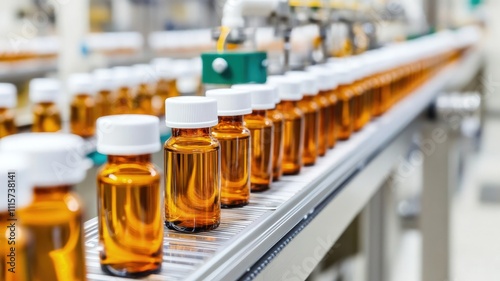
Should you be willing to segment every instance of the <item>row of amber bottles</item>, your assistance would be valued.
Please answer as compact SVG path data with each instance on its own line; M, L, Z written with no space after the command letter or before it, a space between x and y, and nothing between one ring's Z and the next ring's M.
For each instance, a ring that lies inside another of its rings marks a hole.
M0 236L0 274L3 280L25 281L30 280L52 280L56 281L75 280L86 280L83 235L83 207L72 186L83 181L86 171L81 150L84 144L81 138L74 135L54 133L31 133L5 137L0 144L0 173L5 180L0 183L1 189L11 200L0 203L0 224L5 231ZM16 257L9 256L14 251ZM9 268L15 268L13 273Z

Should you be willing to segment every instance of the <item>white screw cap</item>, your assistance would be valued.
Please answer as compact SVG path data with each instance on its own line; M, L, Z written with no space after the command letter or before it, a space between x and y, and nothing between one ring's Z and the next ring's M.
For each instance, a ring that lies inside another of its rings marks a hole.
M191 96L185 96L183 97L175 97L166 99L165 103L166 105L166 126L171 128L186 129L206 128L214 126L218 124L217 105L217 100L212 98Z
M216 58L212 63L212 67L215 72L220 74L222 73L228 68L228 64L226 60L222 58Z
M94 70L93 75L95 86L96 91L112 91L116 88L115 87L113 76L113 73L111 69L105 69L101 68L103 69L98 69Z
M82 138L76 135L59 133L25 133L5 137L0 142L0 151L25 154L29 159L32 166L31 179L34 186L39 187L48 187L77 184L83 181L85 177L87 168L87 163L84 158L85 144Z
M318 87L320 91L328 91L336 88L337 87L337 83L335 79L335 76L334 78L331 71L330 71L322 65L317 65L313 66L307 67L307 72L312 74L316 76L318 80Z
M276 86L271 84L240 84L238 85L233 85L232 88L235 89L248 90L252 91L256 89L258 89L257 90L263 86L266 87L270 87L274 88L273 92L274 100L275 104L278 104L281 100L280 96L279 98L278 90Z
M158 81L157 76L157 75L153 67L147 64L138 64L133 66L133 69L135 77L141 85L142 84L152 84Z
M175 62L173 59L167 58L156 58L151 61L151 64L155 72L157 77L161 79L172 80L176 78L176 73L174 70L175 66Z
M17 91L16 87L12 84L8 83L0 83L0 108L15 108L17 105Z
M95 93L94 86L94 82L92 78L92 75L85 73L77 73L69 76L68 81L68 86L70 94L73 95L83 94L94 95Z
M252 113L252 99L251 92L247 90L227 89L217 89L213 90L206 91L206 97L217 99L218 116L236 116L248 114Z
M298 101L302 99L303 95L301 89L302 83L288 76L269 76L267 79L267 84L275 86L277 89L277 93L281 100L290 101Z
M304 96L314 96L318 94L319 93L318 84L318 80L315 75L302 71L291 71L286 73L286 75L294 78L298 80L302 83L302 92Z
M274 109L276 105L275 101L275 97L276 87L271 85L254 84L250 84L246 85L236 85L232 88L239 89L251 90L252 104L252 110L267 110Z
M2 179L0 182L0 191L3 195L0 201L0 212L7 212L9 209L9 205L7 199L7 194L11 194L15 195L16 202L15 203L15 208L23 208L31 203L33 188L31 181L32 170L30 166L30 159L24 155L18 153L4 152L0 152L0 178ZM15 186L15 193L9 192L8 189L12 189L8 185L11 179ZM9 176L9 172L15 173Z
M55 102L60 94L60 84L57 79L45 78L37 78L30 81L30 88L29 93L31 102L35 103L46 102Z
M111 69L113 70L113 76L114 82L117 87L117 88L124 87L130 88L135 87L138 85L138 80L134 75L133 69L130 67L115 67Z
M97 121L97 152L108 155L134 155L151 154L157 152L161 149L160 136L160 131L159 118L154 116L144 115L116 115L112 116L101 117Z

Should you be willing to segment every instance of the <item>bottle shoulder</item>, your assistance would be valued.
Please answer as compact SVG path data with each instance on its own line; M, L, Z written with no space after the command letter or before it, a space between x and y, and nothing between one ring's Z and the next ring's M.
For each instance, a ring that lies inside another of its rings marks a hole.
M161 176L160 170L155 164L151 163L125 163L119 164L105 163L98 171L98 179L110 183L128 183L133 182L138 184L160 180Z
M218 140L223 139L247 138L250 137L250 130L242 124L238 126L231 125L227 125L219 124L212 129L212 136Z
M218 150L220 145L217 139L211 135L210 136L184 137L172 137L167 140L164 145L164 149L167 151L183 153L204 153Z
M245 126L251 130L254 129L259 129L264 128L273 127L273 121L269 117L257 116L246 116L244 120L244 122Z

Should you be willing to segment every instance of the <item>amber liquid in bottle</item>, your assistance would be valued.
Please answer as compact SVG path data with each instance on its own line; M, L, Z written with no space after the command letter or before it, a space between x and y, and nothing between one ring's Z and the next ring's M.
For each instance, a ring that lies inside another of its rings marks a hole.
M337 115L339 122L338 139L343 140L349 139L353 131L354 109L354 94L350 86L346 85L339 86L338 95L338 100Z
M168 228L184 232L195 232L211 230L217 228L220 223L220 176L221 172L220 161L220 146L218 141L212 137L209 128L195 129L174 129L172 131L172 136L165 144L165 217L165 223Z
M339 123L339 119L337 115L338 107L338 103L337 92L336 90L332 90L327 93L327 98L329 99L330 105L330 119L328 123L328 131L327 135L328 135L327 139L328 143L328 148L332 149L335 147L338 136Z
M374 82L372 90L373 102L372 111L372 115L377 117L381 115L382 115L383 111L382 104L382 92L383 80L382 75L376 75L378 76L374 77Z
M303 164L306 166L311 166L315 164L318 156L319 128L320 112L319 107L315 100L317 98L314 96L304 96L302 100L297 103L299 107L304 114L305 126L303 156Z
M364 123L363 116L365 109L365 90L363 86L362 85L362 81L359 81L354 83L352 87L354 92L353 103L354 101L354 108L353 117L354 115L353 124L353 130L357 132L358 131L362 128Z
M83 232L82 209L79 198L72 191L71 186L59 186L57 187L51 187L35 188L34 193L34 198L31 205L19 212L24 226L31 235L32 239L32 247L29 249L33 256L30 255L30 268L33 280L38 281L44 281L49 280L53 281L82 280L86 280L86 271L83 242Z
M136 96L134 97L133 104L133 112L136 114L154 115L155 113L153 109L153 92L150 88L149 85L143 84L141 84L138 89Z
M251 191L256 192L264 191L269 189L272 181L273 171L272 161L273 159L274 131L274 126L272 120L267 117L267 112L264 110L255 110L250 114L245 116L244 119L246 127L250 130L251 134Z
M328 92L327 91L323 92L322 90L316 97L315 95L315 100L319 107L319 127L318 150L318 156L324 156L329 146L328 141L330 124L331 120L331 107L330 101L327 96Z
M250 151L250 131L243 125L243 116L227 116L219 118L219 123L212 129L212 136L216 138L220 143L221 159L221 203L222 207L240 207L248 204L250 197Z
M278 109L268 110L268 117L272 120L274 128L274 132L273 159L272 163L273 169L273 181L278 181L281 177L283 173L282 167L283 157L284 133L284 115Z
M304 133L305 126L304 113L300 110L296 101L281 101L276 108L283 114L284 118L283 151L283 155L282 170L284 175L294 175L299 174L303 164L302 158L304 145Z
M374 85L373 81L370 76L369 78L365 79L364 83L363 84L365 90L364 95L364 106L365 104L364 110L362 116L363 123L362 125L363 127L371 121L373 114L372 115L373 109L373 98L374 100L373 94L374 96L373 85Z
M113 114L130 114L132 111L132 104L133 98L132 91L130 88L124 87L120 87L117 91L114 108L113 112L115 113Z
M14 134L17 132L17 128L15 122L15 116L13 111L7 108L0 108L0 138L10 135Z
M78 135L82 137L89 137L95 135L95 105L93 97L84 94L80 94L73 97L70 107L70 129L72 134Z
M108 116L113 114L113 108L115 105L115 101L114 96L112 91L104 90L97 93L95 103L95 111L96 119L104 116Z
M33 114L34 118L33 119L32 132L56 132L61 130L62 124L60 113L58 108L56 104L52 102L43 102L35 104L33 110Z
M27 281L32 280L30 273L30 264L28 259L29 249L31 246L29 243L29 235L22 225L19 224L19 221L11 221L10 212L2 212L0 215L0 228L2 231L0 237L0 280L5 281ZM15 230L10 230L11 223L15 223ZM14 252L11 251L11 247L15 248ZM9 270L15 270L13 272Z
M157 83L154 97L153 98L153 104L157 116L162 116L165 112L165 100L170 97L175 97L180 95L177 89L176 84L176 80L170 80L160 79Z
M107 163L100 170L97 177L98 195L99 240L101 248L100 257L101 266L104 271L110 274L123 277L140 277L159 272L161 268L163 248L162 199L162 191L160 186L161 174L152 162L150 155L125 156L110 156Z

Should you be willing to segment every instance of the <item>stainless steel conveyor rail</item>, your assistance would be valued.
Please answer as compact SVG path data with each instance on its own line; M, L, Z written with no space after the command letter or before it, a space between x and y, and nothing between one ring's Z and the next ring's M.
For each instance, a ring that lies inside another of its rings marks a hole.
M165 229L164 250L164 261L161 274L151 275L143 280L233 280L241 278L246 279L277 280L282 277L275 272L285 272L291 258L283 259L284 255L300 255L302 250L300 244L293 241L304 239L300 234L308 232L308 226L303 222L310 222L312 226L323 221L310 218L319 212L335 228L338 235L347 227L354 215L360 212L372 195L378 182L391 171L388 163L395 162L409 143L408 130L413 130L415 121L457 73L461 71L461 61L446 68L425 84L399 103L383 116L374 120L361 131L353 135L350 140L340 143L324 157L319 159L315 166L304 168L300 175L283 177L281 181L274 183L270 191L251 195L251 204L243 208L222 210L222 224L217 230L198 234L184 234ZM97 218L93 218L85 224L85 232L88 280L126 280L104 275L100 268L98 254ZM371 189L362 186L373 178ZM334 241L339 236L331 237Z

